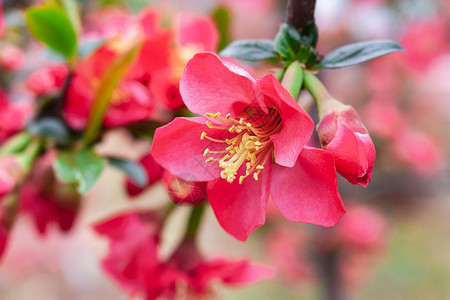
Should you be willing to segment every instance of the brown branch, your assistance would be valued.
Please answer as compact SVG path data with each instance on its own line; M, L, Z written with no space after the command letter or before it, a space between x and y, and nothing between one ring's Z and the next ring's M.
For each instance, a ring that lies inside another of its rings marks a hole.
M306 26L309 22L314 20L314 15L316 0L288 0L286 11L287 9L286 18L286 23L298 29L299 31Z

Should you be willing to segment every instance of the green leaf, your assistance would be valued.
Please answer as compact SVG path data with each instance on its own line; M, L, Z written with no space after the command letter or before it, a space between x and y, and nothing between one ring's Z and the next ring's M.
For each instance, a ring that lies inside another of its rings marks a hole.
M274 49L282 56L284 60L293 60L296 58L296 54L300 49L302 42L300 34L297 29L285 23L283 23L280 28L280 29L275 38L274 43Z
M338 48L329 53L325 57L315 68L328 68L330 69L347 67L361 63L393 52L404 51L404 48L400 44L395 41L389 40L377 40L373 41L368 41L351 44Z
M246 61L274 60L278 59L279 55L274 49L272 40L264 39L260 39L258 40L239 40L234 42L229 45L223 50L220 53L221 56L229 57L233 57L239 60Z
M76 51L77 45L77 36L69 18L58 8L50 6L44 6L40 7L33 7L26 10L25 15L26 22L29 29L35 38L42 42L55 51L62 54L69 59L73 57Z
M52 139L57 142L63 144L69 144L71 140L71 136L69 130L62 121L56 118L50 117L46 117L48 118L43 118L29 125L28 130L31 134L42 137Z
M147 173L144 167L141 165L135 162L128 160L119 158L115 158L109 157L108 160L109 164L119 169L128 175L137 185L141 187L145 187L148 183L148 178Z
M302 30L300 33L301 38L301 42L303 46L315 48L317 44L318 38L318 30L316 25L314 21L310 21Z
M84 149L76 151L64 151L60 152L54 164L54 168L59 177L69 183L77 183L78 187L77 189L80 194L85 194L94 186L102 172L105 165L105 160L99 156L90 149Z
M216 24L217 28L219 32L220 38L218 46L218 51L222 50L229 44L230 40L229 33L230 15L227 9L222 7L220 7L213 11L212 16Z

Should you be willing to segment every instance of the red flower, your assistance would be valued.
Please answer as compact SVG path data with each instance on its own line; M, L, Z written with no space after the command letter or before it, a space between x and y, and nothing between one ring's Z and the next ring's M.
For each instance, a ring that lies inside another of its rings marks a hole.
M106 235L111 240L109 253L103 261L103 267L120 285L132 295L141 295L150 300L162 297L166 299L179 299L195 295L199 296L211 293L211 284L216 281L220 281L226 284L232 285L252 282L272 276L272 271L266 267L251 264L245 260L235 261L228 261L224 259L205 260L198 251L191 239L186 239L175 251L167 261L162 260L158 254L159 236L161 220L155 212L148 213L128 213L98 224L94 228L99 234Z
M353 107L345 105L333 99L322 102L321 120L316 128L323 148L334 154L337 171L352 184L358 184L366 187L370 181L375 159L375 148L371 139L359 116Z
M344 213L343 204L336 186L336 174L333 155L326 151L305 146L310 138L314 125L310 117L299 106L272 74L257 80L236 65L223 61L213 53L199 53L187 64L180 83L180 88L185 104L192 112L206 117L177 118L169 124L156 130L153 146L151 152L156 161L171 173L186 180L209 181L207 188L208 199L220 223L225 230L240 240L245 240L249 234L264 223L269 194L277 206L288 220L312 223L328 226L334 225Z
M146 187L140 187L133 182L129 179L126 180L126 187L128 195L132 197L139 195L149 187L150 187L156 182L162 178L164 169L158 164L156 162L150 154L147 154L140 159L140 164L145 168L147 175L148 181Z
M22 129L25 125L26 122L32 113L32 106L30 102L24 101L10 102L6 94L0 88L0 143L2 142L11 135Z
M31 216L37 228L41 234L45 234L48 226L52 223L56 223L62 231L67 231L71 229L78 211L79 203L79 197L74 191L70 192L70 187L57 181L52 166L53 162L56 156L56 152L48 152L45 156L40 159L34 164L30 174L20 191L20 208L22 212Z
M41 96L45 94L51 94L57 92L63 85L69 72L68 67L64 65L53 65L34 71L28 78L26 82L27 88L31 91L37 96Z

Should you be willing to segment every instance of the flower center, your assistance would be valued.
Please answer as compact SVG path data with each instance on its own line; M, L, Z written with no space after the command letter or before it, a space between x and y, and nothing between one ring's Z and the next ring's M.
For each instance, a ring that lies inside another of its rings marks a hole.
M224 150L216 151L212 151L207 147L203 154L205 157L209 154L218 154L219 158L211 156L206 159L207 163L218 161L219 167L223 169L220 174L222 178L231 183L236 179L237 173L241 166L245 164L246 168L245 173L238 178L241 185L245 178L251 175L257 181L259 174L263 169L266 162L272 156L273 146L270 136L280 131L282 124L280 114L274 109L270 109L268 114L262 117L258 118L246 115L246 119L242 118L238 120L233 118L228 114L224 117L219 113L206 113L206 116L215 120L214 125L207 120L206 125L212 129L227 130L231 134L235 134L235 136L229 139L217 139L207 136L206 132L202 132L201 136L201 140L208 139L214 142L228 145Z

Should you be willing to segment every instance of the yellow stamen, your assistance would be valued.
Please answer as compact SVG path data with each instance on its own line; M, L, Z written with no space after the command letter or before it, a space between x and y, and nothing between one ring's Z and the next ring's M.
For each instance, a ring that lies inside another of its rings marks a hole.
M213 117L214 118L216 118L220 116L221 114L222 113L218 112L214 114Z
M242 184L245 177L244 176L240 176L239 180L239 184Z
M258 170L263 170L264 168L264 166L260 165L259 165L255 168Z
M212 124L210 122L206 121L206 125L211 129L213 129L214 128Z
M253 176L253 178L256 180L254 181L258 181L258 173L254 173Z
M207 158L205 162L207 163L212 161L215 159L212 157L208 157L210 158Z
M230 129L229 127L229 132L231 133L235 131L236 129L237 128L233 125Z
M203 140L204 140L204 139L206 136L206 132L202 132L200 139Z
M230 115L232 114L228 113L225 118L228 119L232 116Z
M205 115L209 117L214 117L214 114L212 113L206 113Z
M203 154L203 156L205 156L206 158L206 156L210 151L210 149L208 148L206 148Z

